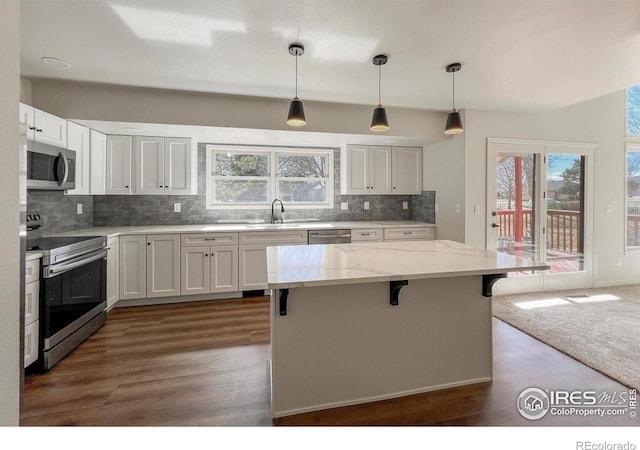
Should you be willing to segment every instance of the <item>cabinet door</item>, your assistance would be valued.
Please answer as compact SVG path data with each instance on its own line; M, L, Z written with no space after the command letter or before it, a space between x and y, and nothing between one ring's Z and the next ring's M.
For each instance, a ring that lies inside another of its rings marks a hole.
M39 321L36 321L24 327L24 367L27 367L38 359L38 352L39 330Z
M422 148L416 147L394 147L392 150L392 174L393 194L414 195L419 195L422 191Z
M67 121L64 119L34 108L34 123L36 128L35 139L37 141L43 142L61 147L66 148L67 144Z
M94 130L90 130L90 183L89 191L90 195L104 195L106 192L106 156L107 138L105 134L98 132Z
M371 146L369 149L369 194L391 194L391 147L383 147Z
M74 151L76 160L75 165L76 170L75 177L75 189L65 192L70 195L89 195L90 175L90 132L89 128L77 124L73 122L67 122L67 148Z
M194 171L195 165L193 164L196 160L194 153L191 139L175 138L164 138L164 182L165 188L164 193L168 195L188 195L195 194L193 187Z
M114 195L129 195L131 192L131 160L132 140L130 136L107 135L106 163L106 193Z
M170 234L168 235L147 235L147 298L155 297L180 296L180 234Z
M160 137L145 137L139 136L134 139L135 169L135 188L133 194L163 195L165 191L164 166L164 139Z
M349 145L343 153L341 175L340 185L342 194L365 194L369 193L369 155L367 146L359 146Z
M211 265L210 269L211 277L211 292L215 293L220 292L231 292L238 291L238 246L212 246L210 255ZM265 262L266 260L266 249L265 251Z
M106 289L107 301L107 309L111 309L119 299L119 273L118 269L119 265L119 237L109 238L107 242L107 248L108 252L107 257L107 285Z
M25 287L25 297L24 301L25 317L25 325L28 325L39 319L39 299L40 281L36 281L31 283L27 283Z
M146 267L147 254L146 247L146 235L125 235L119 237L119 285L120 299L137 299L146 297L146 276L147 272Z
M26 124L28 129L27 134L27 139L34 140L35 138L35 134L34 107L21 103L19 105L19 121Z
M211 272L210 268L211 256L210 258L211 248L208 246L200 247L182 247L181 252L181 295L201 294L210 292L210 288Z
M268 276L267 275L267 268L266 249L269 244L257 244L253 245L243 245L239 246L239 291L250 290L254 290L267 289Z

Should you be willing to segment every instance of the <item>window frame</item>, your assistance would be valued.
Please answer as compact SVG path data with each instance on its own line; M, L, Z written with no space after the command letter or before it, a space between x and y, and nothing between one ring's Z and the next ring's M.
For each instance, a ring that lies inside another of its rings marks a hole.
M295 202L285 202L286 208L291 209L332 209L334 205L334 149L317 147L278 147L256 146L235 146L208 144L205 146L206 156L206 200L205 209L210 210L218 210L241 209L267 210L271 208L272 201L278 197L279 181L283 180L296 181L326 181L326 202ZM235 179L266 180L267 186L268 203L215 203L215 182L218 177L213 174L216 153L259 154L267 154L269 159L269 177L228 176L219 178ZM327 177L323 178L309 177L279 177L277 171L278 154L301 156L322 156L327 158Z
M628 238L628 230L629 232L628 221L629 199L632 198L629 194L628 189L628 183L627 179L628 173L628 159L629 153L640 153L640 142L629 142L625 144L624 173L624 193L625 197L624 206L624 214L623 218L624 224L624 244L625 252L629 253L640 252L640 245L629 245ZM640 200L640 196L635 196L634 199Z

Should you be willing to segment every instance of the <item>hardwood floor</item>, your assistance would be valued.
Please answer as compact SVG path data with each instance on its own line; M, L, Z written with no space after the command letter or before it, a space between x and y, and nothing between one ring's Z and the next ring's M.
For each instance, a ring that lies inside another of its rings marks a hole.
M109 314L107 324L49 372L26 377L21 422L22 426L252 426L271 425L268 372L269 346L269 297L248 298L114 309ZM485 383L361 405L333 409L277 419L276 425L480 425L517 426L596 425L637 426L638 422L627 417L585 418L574 416L554 417L549 415L538 421L529 421L520 416L515 406L518 395L524 388L622 390L623 386L494 318L494 382Z

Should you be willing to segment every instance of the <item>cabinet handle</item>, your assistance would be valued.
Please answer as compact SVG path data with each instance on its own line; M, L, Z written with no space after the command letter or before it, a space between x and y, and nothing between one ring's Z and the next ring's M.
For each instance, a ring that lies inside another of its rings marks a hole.
M147 245L150 246L151 244L151 242L148 242Z
M163 186L166 188L168 188L168 185Z
M368 236L371 234L369 233L361 233L362 236Z
M204 238L205 241L214 241L217 239L215 238Z
M395 185L393 188L394 189L396 189Z
M37 133L38 132L41 132L44 131L40 128L36 128Z
M206 254L205 253L205 257L208 257L210 255Z
M36 127L35 126L31 126L30 125L29 130L36 130Z
M158 186L161 188L163 188L163 185Z
M125 188L129 188L129 186L127 185L125 185Z
M402 234L409 235L413 234L412 233L411 231L406 231Z

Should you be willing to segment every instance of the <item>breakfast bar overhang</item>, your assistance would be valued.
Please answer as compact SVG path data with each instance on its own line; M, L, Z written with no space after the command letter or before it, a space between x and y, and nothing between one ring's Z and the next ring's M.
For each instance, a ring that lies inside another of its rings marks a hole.
M547 269L548 265L522 258L471 247L456 241L429 241L268 247L267 252L269 287L271 291L271 398L273 418L318 410L380 400L492 380L491 286L508 273Z

